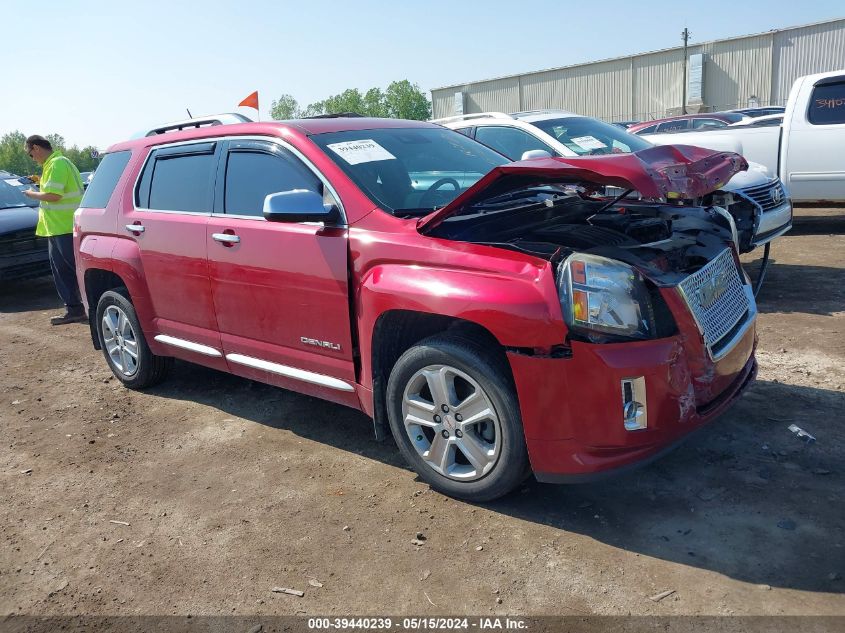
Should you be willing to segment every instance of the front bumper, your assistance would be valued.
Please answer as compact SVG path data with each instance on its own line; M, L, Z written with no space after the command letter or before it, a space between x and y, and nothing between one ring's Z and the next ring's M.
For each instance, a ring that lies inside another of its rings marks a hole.
M788 198L783 204L773 209L762 212L760 219L751 241L752 249L765 244L788 232L792 228L793 214L793 207Z
M660 340L603 345L573 342L571 359L541 358L512 352L508 354L517 389L531 466L538 480L550 482L569 482L589 480L612 474L619 469L643 463L658 456L726 410L753 380L756 374L755 358L756 334L753 324L726 354L714 361L684 333ZM643 429L626 431L622 410L621 381L642 376L646 382L648 425Z
M43 240L43 248L29 252L13 253L0 252L0 282L29 279L50 275L51 270L46 240Z

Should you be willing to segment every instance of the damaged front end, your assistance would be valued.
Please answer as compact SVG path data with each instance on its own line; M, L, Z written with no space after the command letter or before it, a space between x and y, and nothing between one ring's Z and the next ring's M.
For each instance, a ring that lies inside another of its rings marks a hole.
M730 215L718 206L695 206L748 164L737 154L685 147L659 146L633 154L596 157L533 160L498 167L452 203L419 222L421 231L432 236L514 250L549 261L555 274L568 343L609 344L674 338L687 350L698 406L714 401L738 368L735 359L729 360L730 369L715 367L744 340L742 366L751 354L747 341L756 317L756 307L749 283L738 261L736 228ZM621 188L622 194L612 198L604 195L608 186Z

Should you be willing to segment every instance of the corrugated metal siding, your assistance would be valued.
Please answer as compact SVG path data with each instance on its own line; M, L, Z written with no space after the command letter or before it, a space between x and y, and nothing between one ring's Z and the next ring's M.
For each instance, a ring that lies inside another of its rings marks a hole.
M682 99L683 54L679 49L633 57L633 106L632 119L647 120L663 116L669 109L679 107Z
M522 76L521 80L522 92L522 110L549 108L560 108L603 118L624 118L629 116L631 99L630 75L631 59L621 59L612 61L578 66Z
M468 113L488 111L507 112L513 112L519 110L520 106L519 89L519 77L513 77L471 85L466 91L465 110Z
M773 101L781 105L785 103L792 85L797 78L804 75L841 69L845 68L845 19L832 22L780 32L774 34L774 54L772 82Z
M704 83L704 101L708 110L715 111L747 107L749 98L755 95L760 105L769 104L771 83L772 34L763 35L710 43L699 47L705 54Z
M657 52L438 89L432 91L433 111L435 118L454 115L454 93L461 90L466 93L465 112L501 111L506 112L547 108L561 108L610 120L636 119L646 120L678 113L682 102L683 48L676 48ZM687 54L705 53L703 111L745 107L753 95L760 105L783 104L795 79L801 75L845 68L845 19L757 35L690 46Z
M445 90L432 90L432 108L433 118L441 118L451 116L455 114L454 107L454 93L458 91L457 89L449 89Z

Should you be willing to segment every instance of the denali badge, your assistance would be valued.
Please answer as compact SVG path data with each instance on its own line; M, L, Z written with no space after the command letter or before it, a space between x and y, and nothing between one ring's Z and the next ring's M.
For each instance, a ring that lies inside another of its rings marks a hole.
M727 272L723 271L705 282L696 293L699 304L702 308L707 309L711 308L728 289L728 283Z
M334 351L340 351L342 345L326 341L322 341L310 338L305 337L301 337L301 341L303 344L316 346L318 347L330 349Z
M774 204L777 205L781 203L783 199L783 194L782 190L780 186L774 186L771 191L771 199Z

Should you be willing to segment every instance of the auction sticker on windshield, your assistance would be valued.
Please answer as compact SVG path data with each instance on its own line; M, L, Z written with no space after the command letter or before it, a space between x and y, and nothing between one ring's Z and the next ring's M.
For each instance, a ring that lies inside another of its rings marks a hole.
M571 142L587 150L594 149L602 149L608 146L591 135L584 136L571 138Z
M372 139L362 139L362 140L342 142L329 144L327 146L351 165L370 162L395 159L396 157Z

